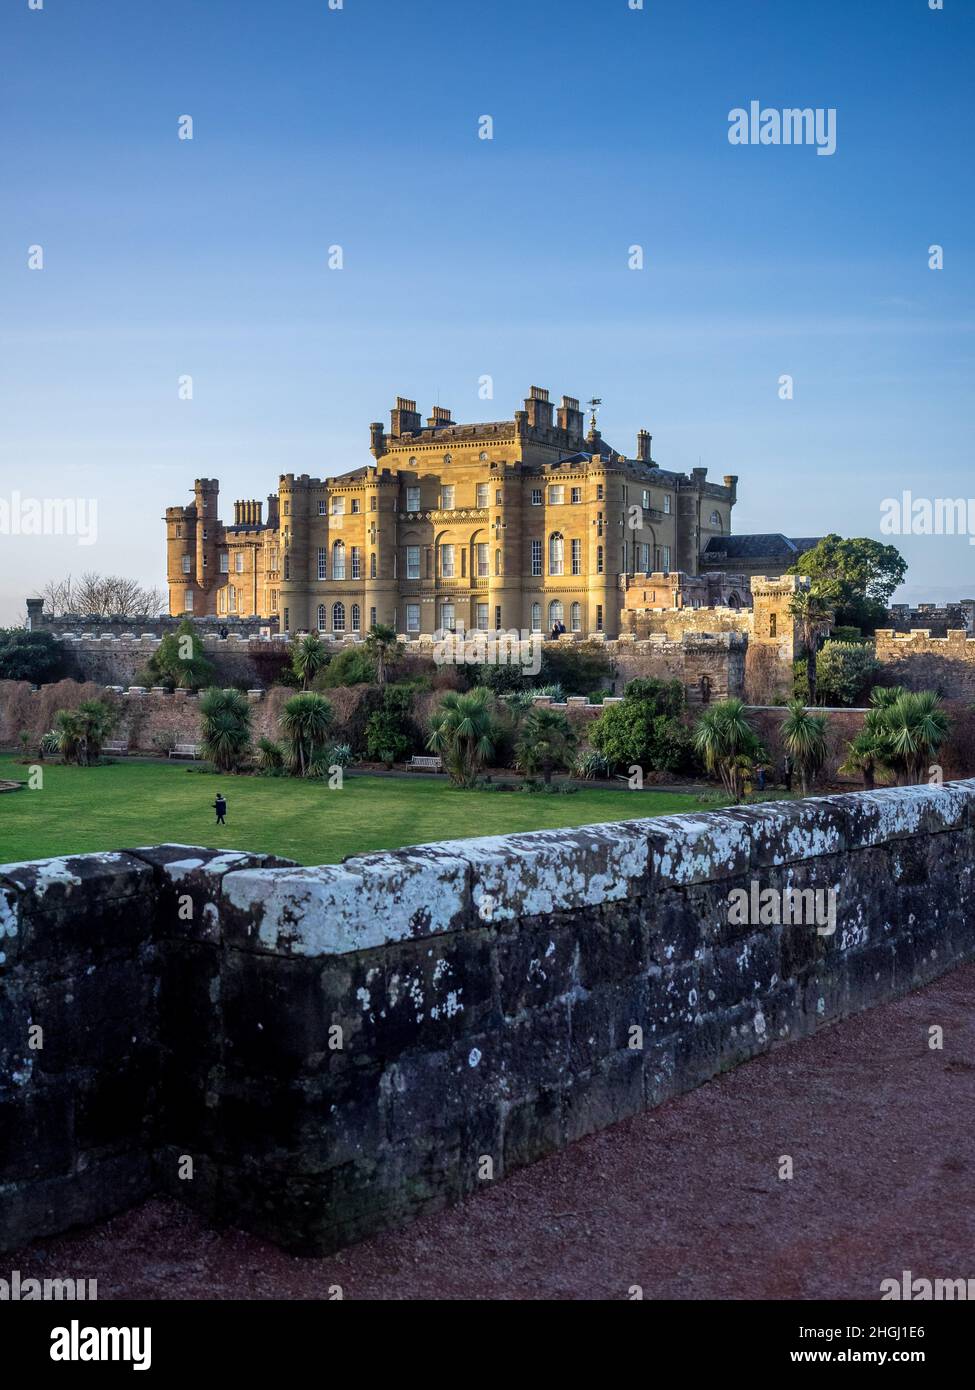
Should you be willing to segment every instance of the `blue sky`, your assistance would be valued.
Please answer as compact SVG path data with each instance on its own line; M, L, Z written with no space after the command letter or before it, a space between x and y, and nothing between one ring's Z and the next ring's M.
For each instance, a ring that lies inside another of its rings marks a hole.
M0 156L0 495L96 498L99 542L0 535L0 621L17 619L26 593L52 576L98 568L164 586L163 507L187 500L194 476L219 477L225 517L235 496L266 496L283 470L328 475L368 461L368 428L404 393L426 414L439 399L459 420L509 417L531 385L605 401L600 424L611 443L632 453L637 429L647 426L663 466L741 475L734 529L879 535L880 501L906 488L929 497L972 495L972 73L975 3L951 0L937 13L923 0L651 0L634 12L625 0L348 0L335 12L322 0L64 0L4 0L0 29L5 65ZM821 158L812 147L731 146L727 113L754 100L767 107L835 107L837 153ZM898 539L912 566L902 599L973 596L975 553L964 536ZM44 270L27 270L27 247L44 246ZM928 269L930 244L944 245L945 269ZM194 140L178 140L178 117L193 116ZM193 375L194 400L178 400L180 375ZM476 138L481 115L494 117L494 140ZM644 247L644 271L627 268L632 244ZM494 377L494 401L477 398L482 375ZM331 244L343 246L344 269L328 270ZM781 375L794 377L794 400L778 398Z

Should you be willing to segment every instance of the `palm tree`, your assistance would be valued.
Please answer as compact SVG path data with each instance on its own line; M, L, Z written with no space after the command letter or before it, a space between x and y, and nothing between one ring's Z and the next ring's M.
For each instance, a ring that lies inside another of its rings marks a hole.
M807 674L810 704L816 704L816 670L817 652L820 638L833 620L833 613L839 590L835 581L817 581L815 585L799 589L794 594L790 604L790 612L797 622L807 661Z
M332 721L332 708L328 700L316 693L306 692L294 696L284 705L281 716L281 727L288 741L288 762L290 771L304 777L310 775L315 758L323 749Z
M302 690L307 691L315 677L328 664L329 656L317 633L307 633L295 639L292 649L291 661L292 669L297 677L302 680Z
M386 683L388 666L399 650L395 628L377 623L372 626L364 644L367 652L375 660L376 670L376 683L381 687Z
M740 802L745 778L758 758L763 757L763 750L759 739L747 718L743 700L732 698L713 705L699 718L693 734L693 746L710 774L719 776L727 792L734 802Z
M81 702L74 710L62 709L56 715L55 720L58 748L66 763L74 762L79 766L89 766L98 760L105 740L117 721L117 712L105 702L97 699L89 699Z
M932 691L911 692L905 690L891 703L883 709L883 721L890 743L888 758L890 765L912 785L923 781L925 767L936 760L940 747L948 736L950 721L937 694Z
M205 692L200 702L202 747L205 755L217 772L235 772L246 755L251 742L251 708L246 696L236 689L211 688Z
M516 765L530 776L541 771L546 785L550 784L554 769L572 766L578 735L563 713L539 706L532 709L525 718L516 747Z
M827 757L827 716L823 714L814 714L799 700L792 700L787 707L787 714L782 726L783 744L799 773L802 796L808 795L816 775L822 767Z
M449 691L444 694L439 708L432 720L432 731L427 745L431 751L441 755L452 781L465 788L475 787L483 764L494 755L495 733L490 691L483 687L476 687L465 693Z
M847 775L859 774L862 778L864 790L874 790L878 775L884 776L883 769L890 759L890 738L884 723L884 710L878 706L867 710L862 728L847 745L847 756L837 770Z

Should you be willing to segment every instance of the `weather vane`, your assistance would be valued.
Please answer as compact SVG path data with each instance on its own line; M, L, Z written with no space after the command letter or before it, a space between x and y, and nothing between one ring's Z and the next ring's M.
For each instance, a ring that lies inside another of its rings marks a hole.
M602 403L601 398L594 397L586 402L591 412L590 427L595 432L597 425L597 416L598 410Z

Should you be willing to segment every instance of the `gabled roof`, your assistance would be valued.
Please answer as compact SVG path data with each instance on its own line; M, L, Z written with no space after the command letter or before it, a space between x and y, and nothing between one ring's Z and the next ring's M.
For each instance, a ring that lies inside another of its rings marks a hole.
M754 533L711 537L703 553L706 559L711 554L719 554L726 559L761 559L775 557L791 565L802 554L815 546L820 538L790 538L781 533Z

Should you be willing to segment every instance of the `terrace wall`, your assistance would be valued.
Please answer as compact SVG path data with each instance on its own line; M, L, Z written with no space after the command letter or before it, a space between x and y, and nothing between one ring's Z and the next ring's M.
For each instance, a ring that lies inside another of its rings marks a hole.
M454 1200L595 1130L672 1097L782 1041L797 1039L848 1014L916 987L974 955L975 782L960 783L450 843L358 857L328 868L277 867L250 856L173 845L0 868L0 1248L104 1217L158 1188L179 1196L215 1220L241 1225L298 1252L325 1252ZM736 925L729 918L729 891L759 887L824 888L836 892L837 930L824 936L814 926ZM39 1024L44 1047L30 1043Z

